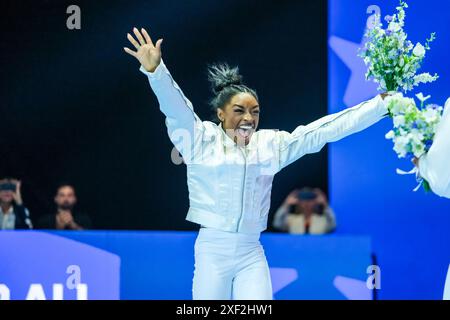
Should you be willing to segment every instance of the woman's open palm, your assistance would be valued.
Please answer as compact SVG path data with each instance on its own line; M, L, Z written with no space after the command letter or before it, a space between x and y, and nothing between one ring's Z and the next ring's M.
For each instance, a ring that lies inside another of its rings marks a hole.
M136 52L126 47L124 47L125 52L131 55L136 58L147 71L152 72L156 69L159 64L161 60L161 44L163 39L157 40L155 46L146 30L142 28L140 33L137 28L133 28L133 32L136 36L137 40L129 33L127 34L127 38L136 49Z

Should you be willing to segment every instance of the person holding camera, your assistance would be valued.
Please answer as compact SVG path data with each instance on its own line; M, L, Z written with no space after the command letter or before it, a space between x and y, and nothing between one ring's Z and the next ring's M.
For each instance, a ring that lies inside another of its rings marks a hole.
M0 179L0 230L28 229L32 229L32 223L28 209L24 207L21 194L21 181L11 178Z
M325 194L319 189L304 188L300 190L294 190L289 194L280 208L276 212L273 223L274 228L294 234L323 234L328 233L334 230L336 226L335 216L333 211L328 204Z

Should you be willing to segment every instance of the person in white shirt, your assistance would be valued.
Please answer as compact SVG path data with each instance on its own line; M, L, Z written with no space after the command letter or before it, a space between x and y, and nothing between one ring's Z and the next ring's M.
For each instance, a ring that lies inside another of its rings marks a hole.
M442 118L437 128L433 143L428 152L420 157L419 160L415 159L414 162L418 167L419 175L428 182L432 191L436 194L442 197L450 198L450 98L446 101Z
M11 178L0 178L0 230L28 229L32 229L33 227L28 209L23 204L21 192L21 181Z
M220 122L202 121L194 111L192 104L185 96L169 72L161 56L161 38L154 43L145 29L133 28L136 39L130 34L126 36L137 51L124 47L125 52L136 58L141 64L140 71L147 76L151 87L158 100L160 109L164 114L169 138L180 153L187 168L187 180L190 204L186 219L202 226L195 242L195 267L193 281L193 299L272 299L272 289L269 269L263 249L259 241L260 233L267 228L272 182L275 174L307 153L319 152L326 143L338 140L372 125L387 115L387 109L383 100L384 94L335 114L328 115L305 126L300 124L293 132L273 130L257 130L261 106L256 92L243 84L237 68L231 68L226 65L217 65L209 68L209 79L212 83L214 96L211 102Z

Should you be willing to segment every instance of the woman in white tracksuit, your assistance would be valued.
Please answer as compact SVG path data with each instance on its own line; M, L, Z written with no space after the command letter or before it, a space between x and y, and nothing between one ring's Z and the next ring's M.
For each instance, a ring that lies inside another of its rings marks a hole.
M272 299L272 289L269 269L263 249L259 241L260 233L266 229L273 177L279 171L304 155L319 151L328 142L335 141L366 128L382 119L388 113L381 94L372 99L338 113L326 116L306 126L300 125L292 132L273 130L257 130L260 108L256 92L243 84L237 68L232 69L225 65L212 66L209 71L209 79L212 83L214 96L210 103L217 113L219 124L209 121L202 121L196 114L191 103L185 96L172 77L161 58L161 38L154 45L146 30L133 28L134 37L128 33L128 39L137 50L123 49L129 54L138 59L141 64L140 71L146 75L159 102L160 109L166 117L165 122L171 140L186 164L190 206L186 219L201 225L195 244L195 268L193 280L193 299Z

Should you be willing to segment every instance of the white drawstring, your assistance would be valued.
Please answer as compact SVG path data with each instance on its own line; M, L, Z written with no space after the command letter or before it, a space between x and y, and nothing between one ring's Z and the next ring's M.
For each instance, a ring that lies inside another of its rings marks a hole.
M415 174L416 176L416 180L419 184L412 190L415 192L420 188L423 183L423 179L424 178L420 177L418 169L415 165L411 170L407 172L397 168L396 171L397 174L402 175L406 175Z
M414 167L414 168L407 172L397 168L396 171L397 174L402 175L416 174L418 171L417 167Z

